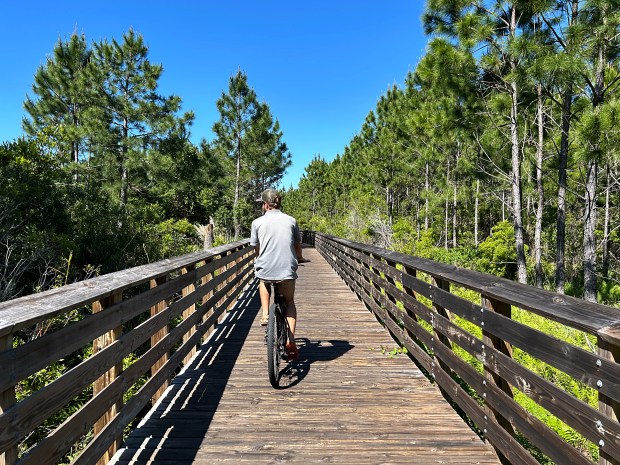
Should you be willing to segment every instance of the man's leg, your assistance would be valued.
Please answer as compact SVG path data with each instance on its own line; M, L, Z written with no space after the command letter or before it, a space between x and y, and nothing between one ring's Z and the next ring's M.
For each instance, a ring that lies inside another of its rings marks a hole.
M268 318L268 314L270 298L270 287L267 287L261 279L259 282L259 294L261 303L261 307L262 315L261 321L266 322Z
M283 281L280 285L280 291L284 298L286 305L286 315L290 330L289 335L289 341L294 343L295 335L295 331L297 315L296 306L294 301L295 285L295 280L291 280Z

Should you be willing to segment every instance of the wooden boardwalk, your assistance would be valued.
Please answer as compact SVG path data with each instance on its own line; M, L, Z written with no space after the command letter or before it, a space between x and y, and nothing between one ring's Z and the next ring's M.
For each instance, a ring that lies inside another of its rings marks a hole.
M113 461L120 465L165 465L261 463L416 464L500 464L495 455L467 426L406 355L389 356L396 346L390 336L315 250L305 249L304 255L312 261L300 268L296 299L299 315L297 342L300 348L300 360L288 366L283 382L288 385L277 391L270 386L267 375L264 329L259 326L259 305L256 284L252 285L187 368L176 378L166 394L128 439Z

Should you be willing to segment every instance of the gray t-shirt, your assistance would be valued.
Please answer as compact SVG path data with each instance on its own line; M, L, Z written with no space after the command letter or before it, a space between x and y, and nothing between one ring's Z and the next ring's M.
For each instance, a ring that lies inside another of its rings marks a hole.
M296 219L278 210L269 210L262 216L252 221L250 243L253 247L259 245L259 254L254 263L255 274L259 279L276 280L297 279L296 271L298 267L298 263L294 246L296 242L301 243L301 238Z

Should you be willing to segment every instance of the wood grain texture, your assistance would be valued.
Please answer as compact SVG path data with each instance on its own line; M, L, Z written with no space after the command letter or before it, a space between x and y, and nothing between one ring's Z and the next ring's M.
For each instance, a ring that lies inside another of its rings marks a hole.
M454 284L475 290L487 296L533 312L574 328L598 335L603 339L613 344L620 345L620 312L615 308L585 301L581 299L537 288L487 274L465 269L452 265L412 256L367 245L362 245L331 236L316 233L315 242L320 243L323 237L342 246L356 249L367 254L371 254L377 259L382 258L393 263L400 263L409 268L426 273L434 277L441 278Z
M119 464L155 464L294 463L385 464L392 463L499 464L494 452L475 435L406 355L389 356L397 344L315 250L306 249L304 255L312 261L300 268L296 296L299 317L296 340L300 348L300 360L287 366L283 374L283 389L275 390L270 385L267 373L264 328L259 325L259 303L256 282L202 346L187 368L177 377L148 418L129 437L113 462Z
M230 253L224 260L217 260L220 265L236 258L242 254L250 252L249 239L245 239L205 251L197 252L149 264L104 275L40 293L31 295L0 303L0 336L8 335L20 329L60 314L105 298L111 295L161 277L203 261L210 261L223 254ZM196 271L198 278L209 272L209 267L202 270L199 267Z

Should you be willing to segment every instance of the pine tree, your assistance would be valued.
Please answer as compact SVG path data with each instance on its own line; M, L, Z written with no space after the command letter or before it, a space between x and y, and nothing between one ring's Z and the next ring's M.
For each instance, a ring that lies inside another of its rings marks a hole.
M83 121L83 113L89 103L84 73L91 56L85 37L74 33L68 41L59 40L54 49L52 57L48 58L45 64L40 66L35 73L32 89L37 98L27 98L23 105L29 117L23 117L22 124L24 129L29 136L36 136L40 131L47 130L57 139L60 145L60 152L66 154L67 158L76 163L80 160L81 153L84 148L85 133Z
M253 125L258 116L260 107L254 90L249 87L246 74L240 70L229 79L228 93L223 92L220 98L216 103L221 118L213 125L213 130L216 136L214 143L217 149L223 152L234 164L233 221L235 241L240 237L242 226L240 216L240 208L242 189L247 181L246 161L248 156L246 144Z
M123 41L120 43L114 39L110 42L105 41L95 44L92 64L89 68L89 77L96 86L97 104L89 115L88 128L92 135L93 152L108 159L106 165L111 169L108 175L108 182L118 192L119 218L119 226L123 225L123 220L126 215L132 183L132 171L144 170L144 161L150 148L180 124L189 124L194 116L189 112L179 119L176 115L181 106L181 99L176 96L163 97L157 93L158 82L163 71L162 65L151 63L148 58L148 48L142 36L131 29L123 35Z

